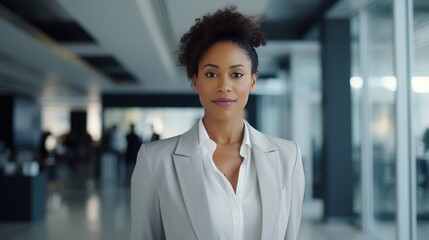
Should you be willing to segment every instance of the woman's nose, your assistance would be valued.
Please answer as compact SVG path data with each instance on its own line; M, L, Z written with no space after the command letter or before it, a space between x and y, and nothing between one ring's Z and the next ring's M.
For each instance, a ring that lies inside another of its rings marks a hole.
M227 77L223 77L219 79L219 84L217 90L217 92L228 92L232 91L231 83Z

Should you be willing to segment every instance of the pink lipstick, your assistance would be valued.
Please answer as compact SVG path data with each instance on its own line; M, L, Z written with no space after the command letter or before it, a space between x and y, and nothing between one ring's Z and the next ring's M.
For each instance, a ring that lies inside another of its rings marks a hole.
M236 100L228 98L219 98L212 101L213 102L217 105L222 107L226 107L229 106L235 102L236 102Z

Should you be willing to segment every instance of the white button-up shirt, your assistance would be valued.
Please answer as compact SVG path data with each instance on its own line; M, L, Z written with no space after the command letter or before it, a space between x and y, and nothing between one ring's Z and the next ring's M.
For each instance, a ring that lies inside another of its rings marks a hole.
M260 192L257 180L255 165L251 157L251 146L247 123L244 121L244 135L240 150L240 154L244 159L240 167L236 192L233 190L232 186L225 176L218 169L213 160L213 154L216 148L216 143L210 139L201 118L199 124L199 145L201 150L204 173L204 180L209 204L209 208L214 231L216 235L216 239L225 240L245 240L260 239L261 233L262 216Z

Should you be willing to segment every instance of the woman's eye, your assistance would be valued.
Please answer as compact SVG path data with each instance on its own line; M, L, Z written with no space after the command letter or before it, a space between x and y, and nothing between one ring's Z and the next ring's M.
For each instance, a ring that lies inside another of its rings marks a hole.
M233 73L232 76L234 78L239 78L243 76L243 74L239 73Z
M209 78L213 78L217 76L216 74L212 72L209 72L204 75Z

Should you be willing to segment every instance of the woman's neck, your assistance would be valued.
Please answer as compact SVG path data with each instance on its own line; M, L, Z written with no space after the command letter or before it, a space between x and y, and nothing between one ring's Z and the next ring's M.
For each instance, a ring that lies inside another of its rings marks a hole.
M244 134L244 124L243 119L239 118L235 119L224 120L220 120L209 118L205 116L203 118L203 123L208 134L210 139L214 141L217 144L227 144L241 142L243 138Z

